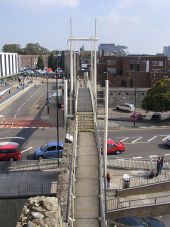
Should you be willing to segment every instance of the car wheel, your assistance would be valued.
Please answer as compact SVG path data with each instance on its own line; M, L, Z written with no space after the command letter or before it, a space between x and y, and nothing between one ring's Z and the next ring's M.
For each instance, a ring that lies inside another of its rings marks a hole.
M15 159L13 158L9 158L9 161L15 161Z
M121 153L121 152L122 151L118 150L114 153L117 155Z
M116 107L116 110L119 110L119 107Z
M41 160L45 158L43 156L39 156L38 159L39 160Z

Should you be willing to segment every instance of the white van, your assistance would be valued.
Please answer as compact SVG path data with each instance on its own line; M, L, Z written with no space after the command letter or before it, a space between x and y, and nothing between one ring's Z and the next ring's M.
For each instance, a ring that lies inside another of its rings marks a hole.
M133 104L127 103L123 103L125 104L117 105L116 108L118 110L123 110L121 111L131 112L135 111L135 108Z

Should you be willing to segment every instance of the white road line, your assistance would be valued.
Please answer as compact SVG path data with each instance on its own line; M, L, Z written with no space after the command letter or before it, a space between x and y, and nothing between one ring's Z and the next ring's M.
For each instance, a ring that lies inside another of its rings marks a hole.
M139 140L143 138L144 137L140 137L135 140L131 142L133 143L132 144Z
M20 152L23 153L33 148L34 147L30 147L26 149L22 151Z
M18 139L25 140L25 138L23 137L0 137L0 139Z
M163 155L167 156L170 156L170 153L166 154Z
M156 138L158 136L155 136L150 139L146 141L149 142Z
M140 159L144 158L140 156L138 157L134 157L131 159Z
M121 139L121 143L122 142L126 140L130 138L129 137L125 137L127 138Z

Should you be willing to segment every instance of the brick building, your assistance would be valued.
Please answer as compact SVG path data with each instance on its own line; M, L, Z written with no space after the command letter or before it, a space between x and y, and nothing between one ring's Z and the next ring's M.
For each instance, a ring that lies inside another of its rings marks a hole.
M38 57L41 55L19 55L19 68L20 70L24 68L28 68L35 69L38 61ZM42 55L43 60L44 64L44 68L48 68L48 55Z
M167 57L163 55L129 55L125 56L100 56L97 66L97 83L101 85L101 86L105 86L105 81L108 77L110 87L141 87L146 88L150 87L158 80L165 78L170 78L169 65L169 61Z

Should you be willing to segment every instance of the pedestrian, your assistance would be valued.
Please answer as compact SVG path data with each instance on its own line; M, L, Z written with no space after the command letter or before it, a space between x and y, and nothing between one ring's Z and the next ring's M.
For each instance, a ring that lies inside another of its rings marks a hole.
M161 158L159 157L158 156L157 163L157 171L156 176L158 176L160 172L161 164L160 160L161 162Z
M110 173L107 173L106 179L107 177L106 181L107 179L107 189L110 189L111 181L112 177Z
M163 165L165 161L164 156L162 156L160 160L160 173L161 173L163 166Z

